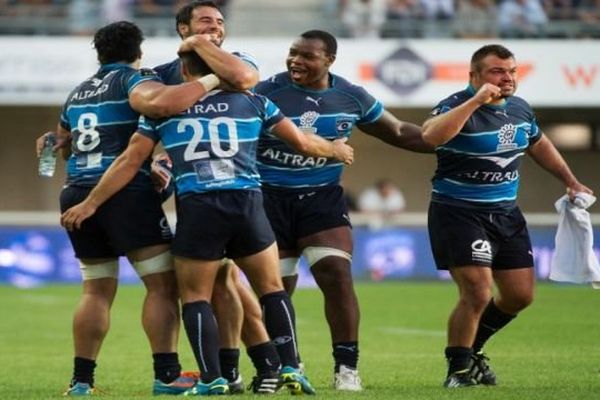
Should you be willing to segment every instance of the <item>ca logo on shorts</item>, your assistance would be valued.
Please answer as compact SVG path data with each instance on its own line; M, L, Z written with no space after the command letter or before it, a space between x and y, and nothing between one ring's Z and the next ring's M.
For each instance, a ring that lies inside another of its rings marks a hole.
M487 263L491 262L492 256L492 250L490 242L486 240L479 239L472 242L471 246L472 250L472 257L473 261L475 261Z

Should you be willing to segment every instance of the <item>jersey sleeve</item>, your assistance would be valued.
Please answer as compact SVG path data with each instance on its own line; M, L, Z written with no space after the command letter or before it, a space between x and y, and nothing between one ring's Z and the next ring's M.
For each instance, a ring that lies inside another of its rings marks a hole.
M141 115L139 119L138 124L137 132L142 135L147 137L156 142L160 141L160 137L159 132L157 127L158 125L158 121L148 117Z
M162 82L160 78L154 70L148 68L144 68L136 71L133 71L125 77L125 86L128 94L137 86L141 83L148 81Z
M430 118L446 113L456 107L462 103L457 97L453 98L454 97L450 97L443 100L436 105L431 111L427 117Z
M62 128L70 132L72 130L71 125L68 118L67 111L67 104L66 102L63 106L61 111L59 123Z
M531 146L540 140L542 136L542 132L539 127L535 115L532 115L531 126L530 130L528 133L529 146Z
M265 111L264 124L265 129L269 130L275 125L285 118L285 117L277 105L267 98L263 96L259 96L263 102Z
M236 51L231 53L234 55L238 57L248 64L249 65L258 71L259 69L258 63L256 59L254 57L247 53Z
M358 86L353 86L353 95L359 103L361 107L362 111L361 117L357 122L357 124L367 124L372 123L376 121L382 116L384 112L384 108L383 104L363 88Z

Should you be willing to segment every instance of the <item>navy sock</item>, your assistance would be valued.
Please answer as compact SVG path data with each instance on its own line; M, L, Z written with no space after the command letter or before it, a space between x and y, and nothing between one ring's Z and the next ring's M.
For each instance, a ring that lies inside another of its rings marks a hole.
M181 372L181 366L179 362L177 353L154 353L153 358L154 378L159 380L164 383L168 384L174 381L180 376Z
M335 362L335 372L339 372L340 365L344 365L352 369L357 369L358 357L359 356L358 341L352 342L339 342L333 344L333 355Z
M446 347L445 351L445 355L448 363L448 375L457 372L468 370L471 356L472 352L472 348L462 347L457 346L455 347Z
M265 375L269 373L278 371L281 365L276 349L272 342L266 342L248 348L247 353L251 360L256 370L258 375Z
M240 350L236 348L229 349L221 348L219 351L219 357L220 367L224 378L231 382L235 381L239 375L239 364Z
M476 353L480 351L489 338L515 318L515 315L508 314L498 309L492 299L486 307L480 319L478 326L476 335L473 346L473 352Z
M94 371L96 367L96 363L95 360L88 359L80 357L74 357L74 369L72 381L71 383L74 384L75 382L86 383L93 387L94 385Z
M298 358L295 327L295 312L289 297L285 291L266 294L259 299L262 306L266 329L273 343L274 343L282 365L298 368Z
M199 368L201 372L201 380L205 383L209 383L221 376L218 353L219 345L219 335L217 325L211 305L206 300L183 304L182 313L185 330Z

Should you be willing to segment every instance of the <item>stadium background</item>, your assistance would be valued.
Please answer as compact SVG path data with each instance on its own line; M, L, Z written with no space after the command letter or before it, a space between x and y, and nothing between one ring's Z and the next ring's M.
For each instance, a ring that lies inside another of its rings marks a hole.
M239 0L229 2L227 27L229 34L225 49L246 51L258 57L262 78L284 69L284 57L295 34L311 28L325 28L340 36L339 57L332 70L367 88L401 119L420 124L436 101L464 87L468 78L464 66L473 51L484 43L499 42L510 47L527 70L518 93L532 103L542 127L559 148L581 181L598 193L600 130L600 43L592 34L582 38L583 24L576 20L549 20L537 34L525 39L497 38L456 40L448 21L416 17L401 23L415 28L408 33L398 30L399 22L387 21L380 27L380 38L349 38L348 28L336 16L332 2L305 1ZM64 178L61 163L53 180L38 177L34 141L40 134L56 126L61 104L70 89L96 69L89 33L80 31L73 35L71 6L80 1L12 1L1 8L0 63L0 169L3 173L3 186L0 198L0 282L22 286L33 286L49 281L79 282L78 272L64 234L58 226L58 197ZM355 277L369 280L419 278L438 278L431 260L424 226L432 176L435 166L435 157L395 149L361 133L355 133L351 140L357 155L355 164L346 170L342 184L354 195L380 178L389 178L401 188L407 200L407 211L393 219L353 214L356 233ZM552 251L556 217L553 206L564 190L562 185L527 158L521 172L520 203L532 226L539 278L546 279ZM144 65L150 66L173 59L179 39L174 36L172 7L162 8L165 15L141 16L132 15L150 37L144 44ZM85 29L90 32L103 21L91 12ZM27 4L33 4L24 15L10 13ZM125 267L125 279L136 281ZM65 12L50 12L49 5ZM598 212L600 206L596 204L589 211ZM172 213L172 203L166 207Z

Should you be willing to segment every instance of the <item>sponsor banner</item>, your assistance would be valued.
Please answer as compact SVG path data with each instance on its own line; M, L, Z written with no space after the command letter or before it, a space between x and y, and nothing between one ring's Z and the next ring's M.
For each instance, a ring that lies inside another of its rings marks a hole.
M79 266L65 232L61 227L39 226L0 226L0 284L22 287L32 287L52 283L77 283L81 282ZM438 272L435 267L429 244L427 228L420 226L402 228L396 227L380 229L373 229L363 226L356 226L354 230L354 252L352 269L355 279L365 281L400 280L408 279L445 280L450 278L448 272ZM550 264L554 249L555 226L530 227L536 275L539 280L547 280L550 273ZM122 283L140 283L139 279L124 257L120 261L120 279ZM305 262L301 261L299 273L299 284L304 287L314 287L315 283ZM484 254L488 253L485 243L474 242L474 251ZM596 228L593 233L597 238L600 233L600 229ZM595 253L600 256L600 247L595 247Z
M366 88L389 107L431 107L444 97L465 87L468 80L469 62L472 52L488 42L461 40L346 40L339 41L338 56L332 71ZM0 104L62 104L71 89L98 69L90 38L32 37L0 37ZM597 106L600 102L600 41L576 41L520 40L516 41L499 41L515 53L519 65L520 85L517 93L528 100L533 106L566 107ZM253 55L259 63L262 79L284 70L286 54L293 38L258 39L228 38L224 48L231 51L242 51ZM144 58L142 65L151 67L174 59L180 41L176 38L151 38L143 43Z

